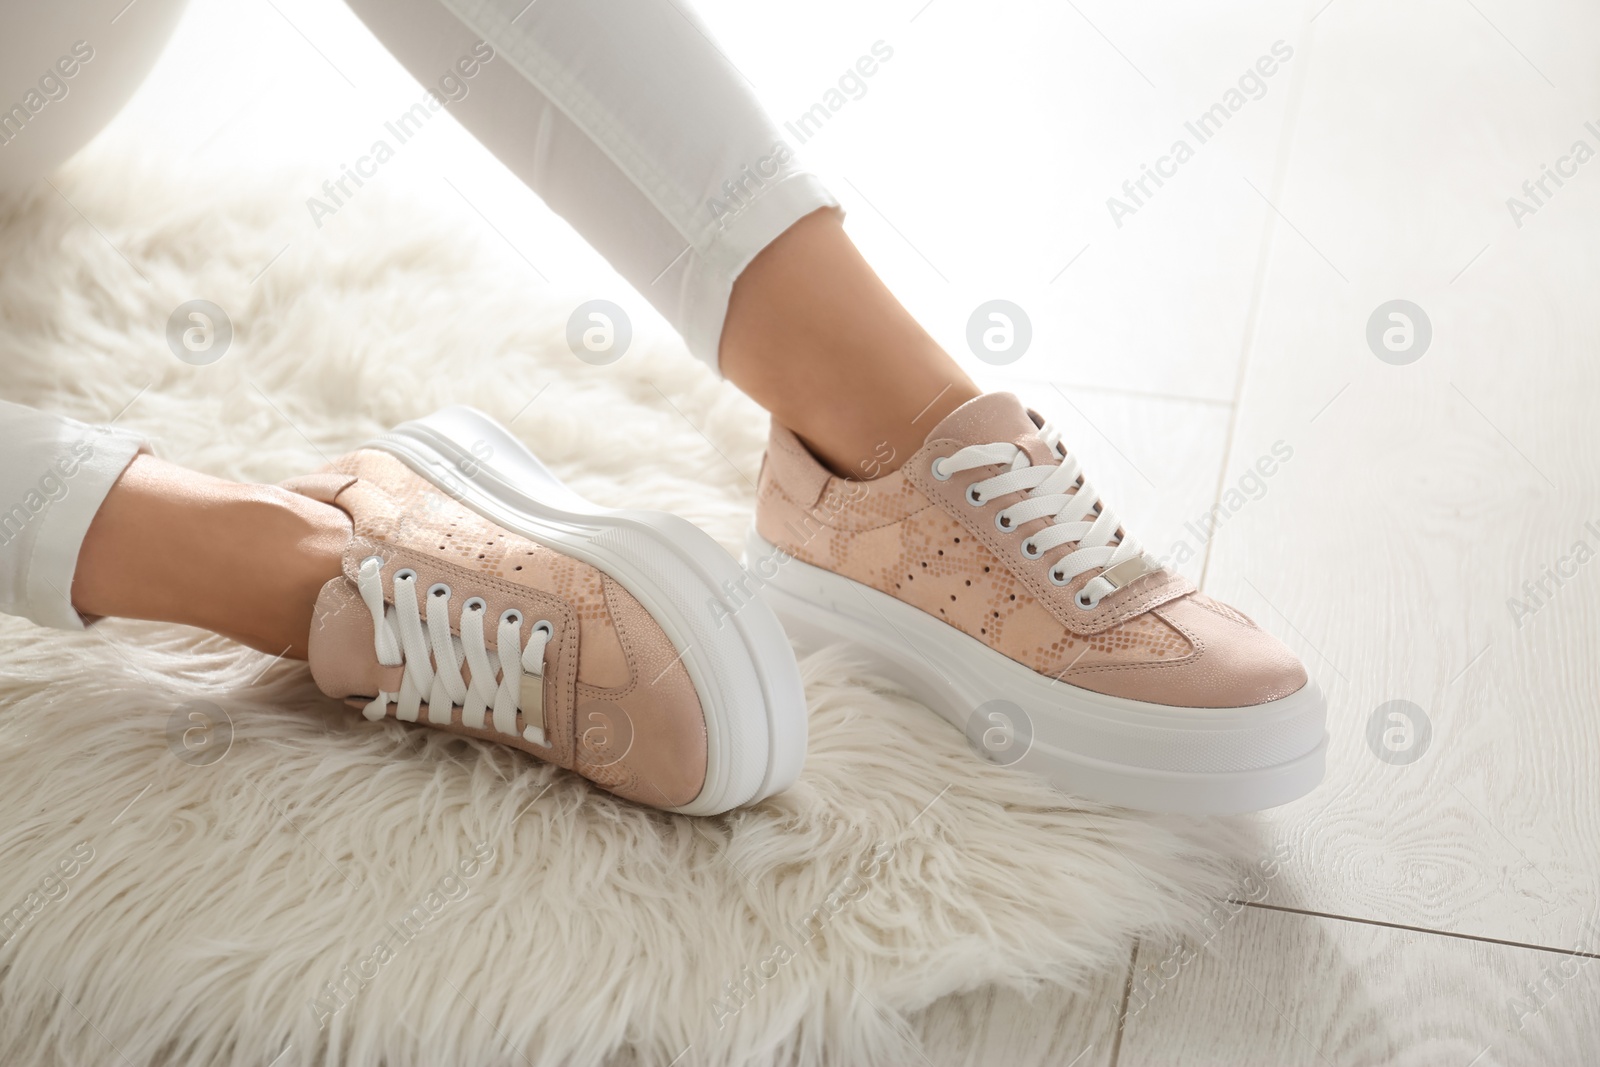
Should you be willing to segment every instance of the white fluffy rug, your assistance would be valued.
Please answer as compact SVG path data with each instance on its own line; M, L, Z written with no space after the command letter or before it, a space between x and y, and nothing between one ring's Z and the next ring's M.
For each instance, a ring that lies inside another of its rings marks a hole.
M944 996L989 985L1081 987L1126 964L1134 936L1176 937L1230 889L1229 828L1177 824L1076 804L1027 777L980 763L942 720L864 680L840 651L804 662L812 718L810 755L797 788L754 809L701 821L636 808L513 752L392 723L375 725L315 692L304 669L183 628L111 621L85 634L51 633L5 619L0 622L0 908L15 916L0 947L0 1062L7 1064L379 1065L857 1063L912 1060L903 1018ZM733 549L748 519L765 426L761 412L663 337L640 337L621 363L596 369L573 358L562 339L567 312L588 294L555 294L474 219L371 191L308 240L300 194L317 176L154 174L104 156L79 161L30 200L0 204L0 396L98 422L112 417L151 436L165 457L236 479L276 480L306 470L388 425L450 402L471 402L506 422L579 491L599 501L678 510ZM210 367L180 363L165 344L169 312L196 296L221 304L234 324L232 349ZM171 754L168 727L196 699L224 708L234 735L221 761L194 767ZM290 234L300 238L256 281Z

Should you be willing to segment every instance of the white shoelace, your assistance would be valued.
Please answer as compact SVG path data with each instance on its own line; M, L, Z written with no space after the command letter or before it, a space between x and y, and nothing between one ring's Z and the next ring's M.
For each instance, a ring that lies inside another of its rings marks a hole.
M1124 532L1118 541L1119 520L1084 477L1078 459L1060 447L1060 433L1047 423L1039 433L1060 463L1033 465L1027 453L1007 442L968 446L932 464L932 476L941 481L963 471L998 463L1010 467L1005 473L972 483L965 498L971 506L982 507L993 498L1027 490L1027 499L999 511L995 518L997 528L1007 533L1034 519L1049 518L1052 523L1024 540L1019 547L1024 558L1037 559L1053 548L1075 542L1077 547L1050 567L1051 582L1062 587L1084 572L1098 569L1102 572L1087 583L1075 597L1078 607L1091 611L1106 594L1119 587L1119 583L1106 577L1105 571L1143 556L1142 547Z
M416 573L407 567L393 574L394 604L385 605L381 581L382 559L373 555L361 563L357 586L373 620L376 656L382 666L405 665L399 693L380 692L362 711L369 721L384 718L389 702L398 702L397 718L415 723L424 696L429 706L428 723L449 724L453 705L463 707L463 726L486 729L486 713L492 706L492 729L499 733L516 735L516 713L521 709L526 725L521 736L540 745L546 744L543 726L543 692L544 654L553 629L547 620L535 624L526 647L519 650L522 615L513 608L501 614L496 635L498 678L484 639L485 601L475 596L462 605L458 638L449 628L449 586L439 582L428 589L426 599L426 631L419 611ZM470 686L461 670L463 661L472 669Z

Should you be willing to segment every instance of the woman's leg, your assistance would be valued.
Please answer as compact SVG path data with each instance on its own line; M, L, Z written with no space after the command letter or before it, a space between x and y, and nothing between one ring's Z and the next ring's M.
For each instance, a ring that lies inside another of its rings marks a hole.
M840 473L871 477L893 470L933 425L977 391L883 286L844 234L833 197L803 168L700 24L671 0L351 0L357 13L434 93L433 110L447 106L613 263L684 335L692 351L744 388ZM80 628L86 617L110 614L202 625L270 652L303 655L309 608L350 533L343 512L274 488L222 482L141 455L139 438L6 404L0 422L17 445L0 492L0 609L58 627ZM400 124L427 122L430 108L421 104Z
M809 443L836 472L875 476L893 469L945 415L978 393L972 383L887 290L843 233L835 201L762 111L742 79L684 4L668 0L348 0L353 9L434 96L614 265L683 335L692 351L728 377Z
M351 537L351 520L341 509L271 485L234 483L194 472L146 454L135 457L111 488L83 537L72 593L72 604L81 614L176 622L205 628L270 654L304 659L315 602L324 584L340 573L342 554Z
M821 211L802 219L762 251L735 283L721 342L721 372L771 413L778 423L794 431L836 475L872 479L894 470L923 444L928 432L957 407L980 394L963 371L895 299L846 236L837 212Z
M275 487L227 482L178 467L149 455L137 434L75 421L0 400L0 440L6 445L0 478L0 611L56 628L78 629L99 616L121 616L202 626L266 652L304 658L313 605L321 585L340 571L340 553L350 538L350 521L342 510Z

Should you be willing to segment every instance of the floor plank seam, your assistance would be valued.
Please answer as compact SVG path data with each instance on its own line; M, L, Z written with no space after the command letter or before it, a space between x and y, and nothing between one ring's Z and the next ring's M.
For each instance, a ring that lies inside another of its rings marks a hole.
M1335 920L1410 932L1428 934L1457 939L1578 957L1600 959L1600 951L1593 952L1575 948L1571 949L1479 935L1455 932L1387 921L1249 901L1238 901L1246 906L1269 911Z
M1127 1012L1141 941L1135 937L1130 954L1128 970L1117 1013L1116 1024L1110 1055L1107 1062L1109 1067L1118 1067L1122 1042L1127 1020Z

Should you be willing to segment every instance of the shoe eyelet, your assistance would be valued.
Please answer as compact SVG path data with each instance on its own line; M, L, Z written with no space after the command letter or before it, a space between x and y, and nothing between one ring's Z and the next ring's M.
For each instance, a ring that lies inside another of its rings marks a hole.
M1020 549L1021 553L1026 559L1035 560L1041 557L1043 553L1031 540L1023 540Z
M1098 607L1100 597L1087 597L1087 586L1078 592L1074 598L1074 602L1079 609L1085 611L1091 611Z
M536 633L542 631L547 635L553 636L553 625L547 620L540 620L534 626L532 631Z
M1011 520L1010 516L1004 511L999 511L995 517L995 525L1002 533L1011 533L1015 532L1015 527Z
M416 580L417 576L415 571L410 568L402 568L394 573L393 577L393 581L397 583L404 582L412 582Z
M505 610L500 617L501 624L509 623L514 626L520 628L522 618L521 613L516 609L513 608Z
M973 506L982 506L985 502L980 491L977 490L976 483L968 486L965 496L968 503Z
M428 591L429 597L439 597L448 598L451 594L451 589L447 584L440 582L431 586Z
M486 610L486 603L482 597L472 597L463 604L463 611L478 612L482 612Z
M935 480L942 481L948 481L952 474L943 472L942 463L942 458L935 458L930 465L930 473Z
M1060 571L1052 568L1048 573L1049 578L1052 583L1058 587L1065 586L1070 582L1070 579Z

